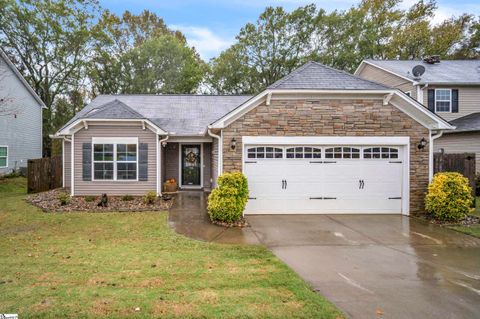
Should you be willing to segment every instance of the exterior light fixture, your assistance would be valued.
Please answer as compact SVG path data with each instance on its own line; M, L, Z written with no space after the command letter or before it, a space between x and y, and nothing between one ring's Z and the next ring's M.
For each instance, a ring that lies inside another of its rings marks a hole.
M427 140L424 138L422 138L419 143L417 147L418 147L419 150L421 150L425 148L427 144Z
M231 150L234 151L236 148L236 139L234 138L232 138L230 145Z

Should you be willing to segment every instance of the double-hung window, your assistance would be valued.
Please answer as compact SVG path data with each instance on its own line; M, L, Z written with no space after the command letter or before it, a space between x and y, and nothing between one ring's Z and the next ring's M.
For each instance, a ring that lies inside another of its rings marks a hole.
M452 100L451 90L449 89L436 89L435 92L435 112L451 112Z
M130 141L122 142L122 138L117 141L98 138L100 139L93 141L93 174L94 180L137 180L138 156L138 142Z
M6 146L0 146L0 168L4 168L8 166L8 147Z

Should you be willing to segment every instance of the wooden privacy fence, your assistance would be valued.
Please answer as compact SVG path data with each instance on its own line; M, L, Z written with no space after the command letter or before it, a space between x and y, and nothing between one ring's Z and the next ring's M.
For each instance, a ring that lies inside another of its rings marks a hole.
M441 172L458 172L462 174L469 179L470 185L475 192L475 153L454 153L450 154L440 153L434 153L434 173Z
M27 173L27 178L28 180L27 185L28 193L33 193L45 191L56 188L62 187L63 178L62 163L62 156L54 156L47 158L32 159L28 160Z

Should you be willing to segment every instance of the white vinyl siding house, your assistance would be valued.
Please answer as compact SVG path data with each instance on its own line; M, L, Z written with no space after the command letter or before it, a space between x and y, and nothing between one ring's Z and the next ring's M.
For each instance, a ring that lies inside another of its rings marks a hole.
M0 48L0 99L3 99L2 107L7 108L8 112L0 114L0 175L22 167L26 167L28 159L38 158L42 157L42 111L44 104L27 83L6 56Z

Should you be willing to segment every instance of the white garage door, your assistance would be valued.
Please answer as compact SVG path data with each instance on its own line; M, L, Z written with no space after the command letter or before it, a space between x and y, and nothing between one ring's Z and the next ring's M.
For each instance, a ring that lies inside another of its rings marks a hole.
M402 148L397 146L304 146L246 145L244 151L244 172L248 178L250 195L245 214L316 214L343 213L347 214L402 213L402 181L403 173Z

